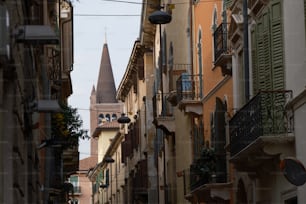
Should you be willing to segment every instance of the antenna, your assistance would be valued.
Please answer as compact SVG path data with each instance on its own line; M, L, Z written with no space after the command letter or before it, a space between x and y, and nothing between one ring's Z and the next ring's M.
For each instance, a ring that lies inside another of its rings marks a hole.
M105 45L107 42L107 27L105 27Z

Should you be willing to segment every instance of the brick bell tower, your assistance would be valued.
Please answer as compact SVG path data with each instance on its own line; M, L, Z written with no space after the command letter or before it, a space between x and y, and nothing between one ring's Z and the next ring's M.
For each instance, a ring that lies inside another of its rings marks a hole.
M122 110L122 103L118 103L116 96L116 90L111 63L108 47L107 43L104 43L103 47L99 73L96 89L94 85L91 92L90 101L90 135L92 136L96 128L106 123L111 122L116 119L120 117L120 114ZM98 162L98 146L98 139L91 137L91 157L96 157Z

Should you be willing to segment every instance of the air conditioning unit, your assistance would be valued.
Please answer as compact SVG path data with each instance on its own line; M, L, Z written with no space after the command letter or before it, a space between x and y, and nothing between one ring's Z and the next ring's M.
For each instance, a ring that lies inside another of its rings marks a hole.
M51 27L47 25L22 25L24 26L19 26L15 31L15 35L16 41L21 43L38 44L58 44L59 42L59 38Z
M9 16L8 11L6 7L2 5L0 5L0 57L2 58L9 59L10 55L9 30Z

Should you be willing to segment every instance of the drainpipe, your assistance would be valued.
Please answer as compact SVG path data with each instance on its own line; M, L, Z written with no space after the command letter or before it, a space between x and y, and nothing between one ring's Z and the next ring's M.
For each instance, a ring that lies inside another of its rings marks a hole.
M249 101L250 96L249 89L249 52L248 33L248 0L244 0L243 3L243 37L244 43L243 41L244 47L243 45L244 61L244 68L245 90L245 102Z
M163 51L163 47L164 45L162 41L162 33L161 28L162 30L161 24L159 24L159 29L160 45L160 62L159 66L160 70L160 78L161 82L160 80L161 92L161 103L162 107L161 114L163 117L165 114L164 100L163 85L163 62L164 58L163 55L164 55Z
M255 177L252 181L253 191L253 204L256 204L256 181Z

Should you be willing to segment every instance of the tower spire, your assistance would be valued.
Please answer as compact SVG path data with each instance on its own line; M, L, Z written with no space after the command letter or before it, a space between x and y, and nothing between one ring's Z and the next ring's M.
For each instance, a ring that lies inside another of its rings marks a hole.
M97 85L96 90L96 103L117 103L116 94L115 82L114 79L113 74L109 52L107 43L106 42L103 46L102 56L101 59L100 68Z

